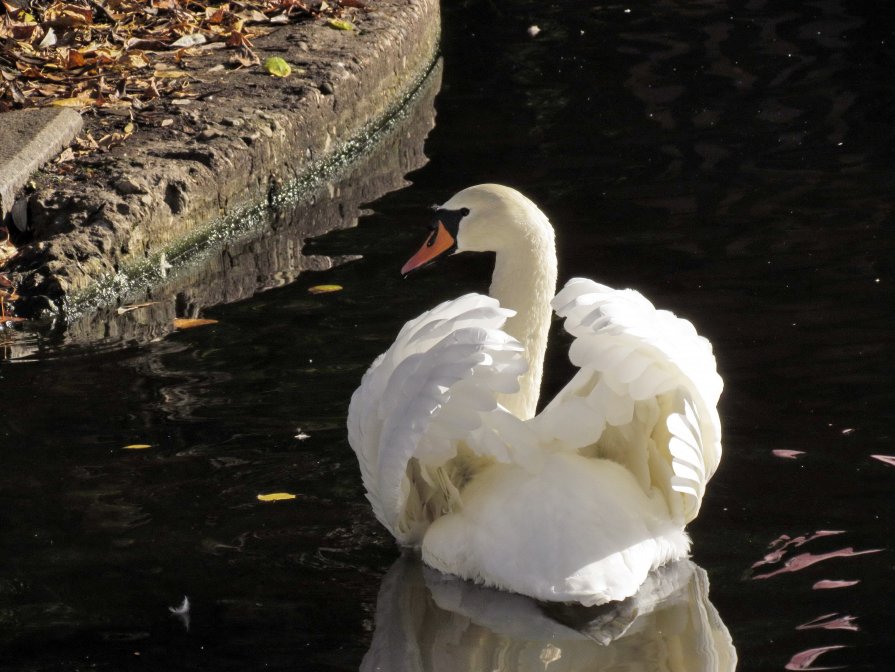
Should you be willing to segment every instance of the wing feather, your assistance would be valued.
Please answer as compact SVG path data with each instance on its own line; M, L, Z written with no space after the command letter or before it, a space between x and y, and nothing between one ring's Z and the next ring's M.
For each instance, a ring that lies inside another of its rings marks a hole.
M391 347L373 363L351 401L348 418L349 441L359 459L363 481L376 516L404 545L417 545L429 524L457 503L462 486L476 466L495 461L525 460L536 452L535 441L529 429L497 405L497 394L517 392L519 376L527 369L522 345L500 329L513 311L501 308L494 298L471 293L438 306L406 324Z
M698 334L691 323L666 310L657 310L647 299L634 290L615 290L586 279L572 279L555 297L553 306L558 315L565 318L565 329L575 338L570 348L570 361L581 369L532 423L542 440L592 456L615 460L630 468L646 491L658 490L667 498L670 510L688 521L696 516L707 482L721 460L720 425L716 407L723 386L709 342ZM584 412L583 399L591 413Z

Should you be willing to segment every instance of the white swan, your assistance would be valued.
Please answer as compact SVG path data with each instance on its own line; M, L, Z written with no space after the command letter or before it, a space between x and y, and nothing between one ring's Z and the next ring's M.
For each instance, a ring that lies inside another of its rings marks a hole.
M499 185L478 185L459 192L436 211L432 232L421 249L401 270L405 273L453 251L496 251L496 261L489 297L473 293L441 304L403 326L394 344L373 363L351 401L348 415L349 442L357 455L373 513L403 546L420 547L424 562L438 570L541 600L579 602L588 606L633 596L650 571L686 555L690 549L685 524L696 517L708 478L715 472L721 455L720 426L716 406L722 387L710 344L687 321L656 308L635 290L614 290L586 279L573 279L551 300L565 327L575 337L569 356L580 371L539 414L535 414L551 317L550 299L556 288L555 238L547 217L520 192Z

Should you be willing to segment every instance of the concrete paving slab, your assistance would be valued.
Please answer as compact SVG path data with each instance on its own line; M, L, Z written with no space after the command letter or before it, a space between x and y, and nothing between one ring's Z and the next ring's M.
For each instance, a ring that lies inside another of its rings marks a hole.
M83 126L81 115L74 110L62 108L41 108L7 112L0 116L0 220L4 219L13 209L18 191L28 182L31 175L71 143Z

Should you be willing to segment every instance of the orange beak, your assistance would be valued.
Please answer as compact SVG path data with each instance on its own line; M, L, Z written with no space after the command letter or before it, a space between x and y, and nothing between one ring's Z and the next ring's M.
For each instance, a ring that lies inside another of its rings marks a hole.
M443 254L455 248L456 244L456 240L447 230L442 222L438 221L436 228L429 236L424 244L404 265L401 270L401 274L404 275L434 260Z

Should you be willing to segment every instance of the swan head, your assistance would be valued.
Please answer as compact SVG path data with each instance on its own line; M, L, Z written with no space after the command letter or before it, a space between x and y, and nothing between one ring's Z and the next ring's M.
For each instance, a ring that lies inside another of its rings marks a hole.
M552 240L552 230L546 217L528 198L512 188L495 184L483 184L467 188L457 193L442 205L435 207L435 212L426 241L416 254L403 266L401 273L406 274L450 254L468 251L499 251L513 248L520 239L530 240L533 229L543 236L546 232Z

